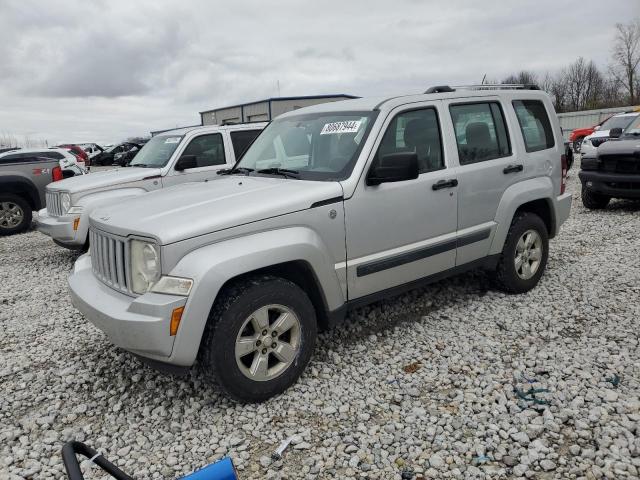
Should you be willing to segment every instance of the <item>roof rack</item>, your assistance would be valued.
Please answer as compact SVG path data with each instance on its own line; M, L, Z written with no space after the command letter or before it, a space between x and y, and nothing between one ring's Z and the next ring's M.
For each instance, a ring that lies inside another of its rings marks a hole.
M473 90L541 90L536 84L481 84L479 85L459 85L452 87L447 85L431 87L425 91L425 94L453 92L458 89Z

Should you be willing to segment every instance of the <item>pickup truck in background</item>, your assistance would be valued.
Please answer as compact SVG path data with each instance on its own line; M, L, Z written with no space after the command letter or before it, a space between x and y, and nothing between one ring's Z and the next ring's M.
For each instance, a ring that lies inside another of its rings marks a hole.
M92 173L86 176L69 178L47 189L46 196L46 208L40 210L36 221L38 230L50 236L56 244L71 249L82 249L88 247L89 214L97 207L102 207L166 187L183 183L214 180L219 170L230 168L266 126L265 122L259 123L220 126L212 125L173 130L154 137L143 147L127 167Z
M48 184L63 179L63 173L58 160L51 158L34 156L18 158L0 158L0 235L8 235L22 232L28 229L32 220L32 211L41 209L45 202L45 189Z

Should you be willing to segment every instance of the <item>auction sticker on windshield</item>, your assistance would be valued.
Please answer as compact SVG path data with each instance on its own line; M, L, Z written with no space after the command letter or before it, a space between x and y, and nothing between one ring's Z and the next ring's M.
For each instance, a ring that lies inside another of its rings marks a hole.
M164 143L168 144L172 144L177 143L179 142L181 137L170 137L166 139Z
M329 123L325 124L320 133L322 135L328 134L351 133L357 133L359 129L361 124L361 120L353 121L342 121Z

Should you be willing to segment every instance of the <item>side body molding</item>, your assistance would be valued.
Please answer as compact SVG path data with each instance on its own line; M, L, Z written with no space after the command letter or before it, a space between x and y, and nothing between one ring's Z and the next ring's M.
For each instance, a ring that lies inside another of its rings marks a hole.
M495 220L497 223L496 231L491 245L489 255L496 254L501 252L509 230L511 222L516 211L521 205L533 201L542 199L550 203L554 197L554 187L551 178L545 176L526 180L512 185L505 190L498 207ZM552 225L555 225L555 210L551 204L549 204L552 217ZM550 232L551 237L555 232Z
M170 275L193 278L194 286L185 307L185 313L175 340L171 357L171 363L187 366L192 365L195 361L206 322L214 301L225 282L240 275L259 269L287 262L296 261L306 262L314 273L328 311L337 309L346 302L335 269L335 262L319 235L309 228L298 226L286 228L270 230L230 239L204 246L185 255L171 271Z

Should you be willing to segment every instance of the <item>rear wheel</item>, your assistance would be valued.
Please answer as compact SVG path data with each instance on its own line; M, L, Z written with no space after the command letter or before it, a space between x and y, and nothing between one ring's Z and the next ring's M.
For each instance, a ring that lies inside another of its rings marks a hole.
M200 356L205 374L210 374L228 395L243 402L261 402L284 391L297 380L310 360L315 344L317 329L315 310L307 295L295 284L282 278L267 276L251 277L227 288L219 295L211 312L202 342Z
M582 188L581 195L582 202L585 207L589 209L603 209L610 203L611 197L598 193L594 192L583 186Z
M32 218L32 210L28 203L22 198L13 194L0 194L0 235L9 235L22 232L28 229L31 224Z
M524 293L535 287L539 281L545 269L548 257L548 233L545 223L538 215L528 212L520 212L513 219L496 271L496 279L499 286L503 290L510 293Z

